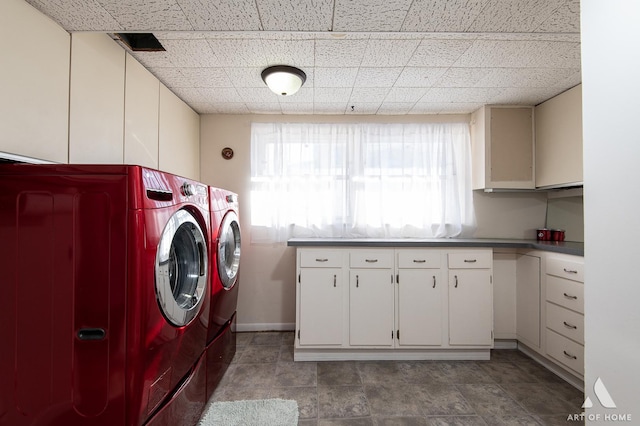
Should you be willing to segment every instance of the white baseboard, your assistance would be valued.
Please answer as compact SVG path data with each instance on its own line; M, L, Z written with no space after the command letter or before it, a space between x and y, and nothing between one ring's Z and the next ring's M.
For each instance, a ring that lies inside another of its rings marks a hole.
M523 344L519 342L518 347L519 350L527 355L547 369L555 374L579 390L584 392L584 379L573 374L564 369Z
M235 332L249 332L272 331L295 331L295 323L235 323Z
M518 349L518 344L517 340L513 339L497 339L495 340L494 341L494 349Z
M365 349L360 350L354 349L306 349L294 348L294 361L341 361L354 360L358 361L381 360L490 360L490 349L468 350L444 349L424 350L377 350L373 349L369 350Z

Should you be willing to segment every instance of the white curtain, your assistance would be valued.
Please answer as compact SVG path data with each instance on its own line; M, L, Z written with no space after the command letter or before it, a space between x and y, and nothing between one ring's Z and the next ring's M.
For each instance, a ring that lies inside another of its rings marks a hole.
M368 124L253 123L251 142L251 203L252 243L282 242L292 237L397 238L436 238L462 236L475 228L471 184L469 127L467 123L410 124Z

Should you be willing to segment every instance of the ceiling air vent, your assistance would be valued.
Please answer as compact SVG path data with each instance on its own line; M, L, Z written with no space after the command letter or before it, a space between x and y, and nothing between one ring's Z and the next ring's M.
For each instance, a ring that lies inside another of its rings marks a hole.
M133 51L165 51L165 49L154 35L150 33L116 33L115 35L128 47Z

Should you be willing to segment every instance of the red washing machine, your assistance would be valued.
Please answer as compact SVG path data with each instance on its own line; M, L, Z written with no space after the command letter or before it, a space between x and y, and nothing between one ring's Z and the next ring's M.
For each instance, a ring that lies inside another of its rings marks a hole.
M238 279L240 258L241 238L238 214L238 207L237 194L226 190L209 187L209 198L211 214L211 257L212 261L211 282L211 298L207 339L207 400L212 395L234 356L236 349L235 333L231 329L236 313L238 293Z
M0 300L0 425L95 426L196 425L206 402L206 348L208 318L202 314L210 304L209 252L210 218L207 186L191 180L138 166L102 165L6 165L0 165L0 268L3 272L3 295Z

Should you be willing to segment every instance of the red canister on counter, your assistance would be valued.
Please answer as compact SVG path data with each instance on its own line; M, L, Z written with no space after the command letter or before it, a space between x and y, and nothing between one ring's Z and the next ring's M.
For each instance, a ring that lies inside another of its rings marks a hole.
M537 230L537 240L542 241L550 241L551 239L551 230L546 228L542 228Z
M559 229L553 229L549 232L551 232L551 240L554 241L560 242L565 240L565 230Z

